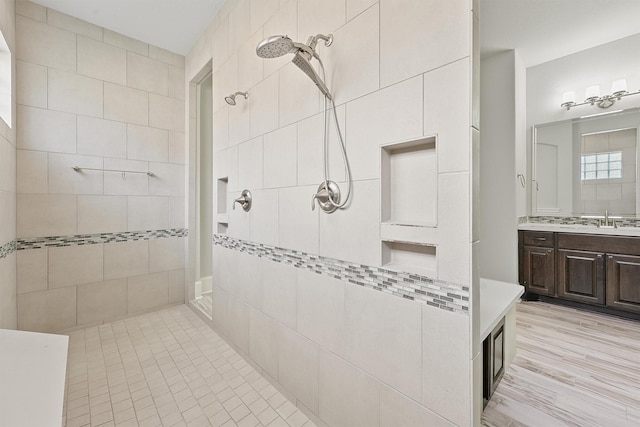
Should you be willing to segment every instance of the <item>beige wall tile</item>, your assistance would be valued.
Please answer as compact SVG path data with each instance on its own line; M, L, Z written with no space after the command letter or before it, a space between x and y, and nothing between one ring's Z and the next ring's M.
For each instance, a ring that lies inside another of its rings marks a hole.
M127 86L166 96L168 95L169 79L168 65L159 61L133 53L127 52Z
M0 280L2 280L2 284L0 287L0 328L5 329L17 329L17 303L16 280L16 271L15 267L16 261L16 254L14 253L0 260Z
M103 191L103 159L100 157L50 153L48 155L48 172L49 192L53 194L101 194ZM81 168L91 168L100 170L85 170L77 171L73 169L76 165Z
M78 36L77 47L77 61L78 73L86 76L115 83L121 85L126 85L127 79L127 60L126 51L122 49L103 42L90 39L86 37Z
M306 337L337 354L344 354L345 344L345 283L337 279L319 275L313 272L297 269L297 330Z
M169 66L168 71L168 96L172 98L176 98L185 101L185 76L184 69L179 67Z
M173 270L184 268L184 263L185 239L181 237L169 237L149 240L149 271L153 273L162 271Z
M170 209L169 228L186 228L185 217L185 197L170 197Z
M296 312L297 308L296 299L296 268L276 262L265 262L263 265L262 281L263 291L263 308L264 312L290 328L296 329Z
M422 349L415 344L421 341L422 329L421 305L366 288L358 286L346 286L345 301L345 358L387 384L415 400L419 400L422 395L422 382L420 375L422 368ZM388 369L391 365L395 369Z
M149 57L153 59L158 60L167 64L184 69L185 60L184 56L180 55L158 47L149 45Z
M186 145L184 132L177 132L169 131L169 163L185 164L185 147Z
M185 128L185 106L183 101L150 93L149 96L149 126L181 132L184 132Z
M413 426L454 427L453 424L393 389L385 386L381 386L380 393L380 427Z
M348 22L350 20L377 2L377 0L346 0L346 16Z
M470 380L471 376L469 317L455 313L451 313L428 306L422 306L422 312L423 334L422 338L423 356L423 398L421 403L441 416L446 418L457 425L467 425L471 424ZM439 328L434 328L433 324L438 324Z
M149 271L149 246L147 240L136 241L105 243L104 248L104 279L107 280L147 274Z
M0 191L6 191L15 193L16 189L16 181L17 167L16 162L17 152L16 147L4 138L0 138Z
M17 93L16 98L17 103L34 107L47 108L47 69L46 67L22 61L16 61L16 89Z
M284 128L281 128L264 136L264 188L287 187L296 186L297 178L297 127L295 124Z
M103 244L85 245L50 248L48 256L49 289L64 287L80 284L99 282L103 280Z
M144 161L104 158L105 169L110 171L105 173L104 183L104 195L148 195L149 178L146 173L149 169L148 162ZM120 171L125 171L146 172L144 173L133 173L125 172L124 175Z
M48 105L49 109L60 111L97 117L103 117L103 85L102 81L59 70L49 69L48 74Z
M150 163L149 166L154 175L149 180L149 194L152 195L177 196L183 196L185 192L185 165L158 163Z
M39 249L33 249L17 251L17 262L16 266L17 274L17 293L20 294L46 290L48 286L48 248L41 248Z
M169 197L154 197L150 196L144 197L134 197L132 196L128 198L128 231L138 231L164 229L169 228Z
M177 270L169 271L169 304L184 303L185 301L185 269L179 269Z
M127 227L127 196L78 196L78 233L85 234L105 233L112 232L126 231Z
M274 319L255 309L250 308L249 313L249 356L263 369L274 378L278 378L278 333L280 328L278 323Z
M65 329L70 328L76 325L76 286L18 295L17 299L18 305L18 329L23 330L39 332L53 332Z
M16 230L14 224L16 224L16 216L17 216L15 207L16 205L16 193L11 192L0 191L0 241L5 243L15 239Z
M379 383L373 378L344 360L321 348L319 354L319 417L330 425L361 426L375 427L379 425ZM353 396L359 396L355 400Z
M127 314L127 283L126 279L120 279L96 283L79 285L77 292L77 324L81 325L101 321L110 320Z
M16 58L21 60L62 70L75 71L76 67L76 34L59 29L49 25L16 15Z
M129 123L144 125L148 125L149 119L149 96L147 92L105 82L104 85L104 118L114 120L123 121Z
M52 9L47 9L47 24L81 35L89 37L96 40L102 40L102 28L98 26L71 16L64 14Z
M321 101L322 94L308 77L303 73L292 63L287 63L275 76L279 76L280 85L278 90L279 102L278 106L280 110L279 115L279 122L281 126L290 124L313 115L321 111L322 106Z
M149 50L149 45L145 43L128 37L104 28L103 37L104 42L141 55L148 56Z
M316 414L318 413L319 399L318 393L319 349L318 345L295 332L287 328L281 327L278 336L278 365L284 368L279 371L278 380L286 389L295 395L297 400L301 401L306 407Z
M249 306L229 295L228 298L228 315L226 323L227 335L232 342L246 354L249 354Z
M24 106L17 106L17 120L20 124L17 129L17 142L19 148L35 150L68 153L76 153L76 116L72 114Z
M17 192L22 193L37 193L46 194L48 191L48 168L47 153L45 152L22 150L17 150L16 154Z
M380 2L380 82L383 87L436 68L471 54L471 43L469 7L468 2L443 3L436 0L426 0L419 2L408 0ZM403 10L411 10L413 13L398 13ZM408 44L406 40L413 40Z
M16 1L16 14L19 15L34 19L38 21L45 22L47 18L47 12L46 8L30 1Z
M77 116L77 150L79 154L108 157L122 158L126 158L127 137L126 130L126 124L120 122L81 116Z
M168 305L168 274L165 270L164 272L134 277L127 278L127 311L129 314L136 313L162 307Z
M127 129L127 158L132 159L153 161L160 162L168 162L168 146L169 132L166 130L128 124Z
M250 134L252 138L274 130L278 128L279 83L278 76L274 74L270 77L266 78L252 89L250 106Z
M51 195L17 194L17 233L18 237L36 237L70 235L76 234L77 228L76 220L77 210L77 197L68 195Z

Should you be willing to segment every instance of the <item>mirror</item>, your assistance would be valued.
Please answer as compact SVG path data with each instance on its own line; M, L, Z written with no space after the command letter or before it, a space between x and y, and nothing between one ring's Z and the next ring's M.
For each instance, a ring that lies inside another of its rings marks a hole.
M542 124L533 127L533 166L532 215L573 216L602 216L607 210L612 215L624 217L636 217L640 209L639 162L640 108L627 110L557 122Z

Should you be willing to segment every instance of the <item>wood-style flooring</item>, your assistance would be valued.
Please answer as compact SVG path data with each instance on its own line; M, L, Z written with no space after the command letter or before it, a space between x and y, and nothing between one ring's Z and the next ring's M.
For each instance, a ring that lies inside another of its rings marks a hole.
M566 426L588 427L593 426L640 426L640 322L538 302L520 302L517 307L517 354L487 406L482 417L482 424L486 426L514 427L519 426L539 426L543 427Z

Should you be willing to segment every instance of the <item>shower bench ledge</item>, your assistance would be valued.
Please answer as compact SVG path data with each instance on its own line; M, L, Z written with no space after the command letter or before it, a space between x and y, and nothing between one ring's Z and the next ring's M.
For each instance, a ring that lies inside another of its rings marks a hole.
M69 336L0 329L0 427L35 426L43 427L54 426L61 426L62 420L68 344Z

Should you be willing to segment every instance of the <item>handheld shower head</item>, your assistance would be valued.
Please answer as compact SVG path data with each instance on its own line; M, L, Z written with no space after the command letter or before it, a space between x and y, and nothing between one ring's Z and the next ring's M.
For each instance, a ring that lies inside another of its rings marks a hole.
M330 100L333 99L330 92L326 85L322 80L313 67L310 62L310 58L303 52L298 51L295 55L292 61L295 65L299 68L308 76L309 76L323 94Z
M235 106L236 104L236 97L239 95L244 96L245 99L249 98L248 97L248 92L241 92L239 91L226 97L225 98L225 102L231 106Z
M293 41L288 36L282 35L274 35L263 40L257 45L256 50L257 55L262 58L276 58L295 51L295 46Z

